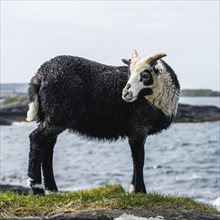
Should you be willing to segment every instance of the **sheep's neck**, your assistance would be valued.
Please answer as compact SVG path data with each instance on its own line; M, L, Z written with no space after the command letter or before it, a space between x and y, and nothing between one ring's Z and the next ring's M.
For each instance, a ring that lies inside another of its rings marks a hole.
M164 78L162 83L159 84L161 85L155 85L154 89L153 90L153 94L145 97L150 103L162 111L165 115L169 116L173 116L176 115L179 97L179 92L172 83L171 80L166 78Z

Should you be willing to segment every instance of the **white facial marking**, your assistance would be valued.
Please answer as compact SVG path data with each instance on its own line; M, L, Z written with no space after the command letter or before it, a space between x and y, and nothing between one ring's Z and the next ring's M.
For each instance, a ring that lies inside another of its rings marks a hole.
M130 76L128 81L122 93L122 98L127 102L132 102L136 100L140 91L146 88L151 88L153 92L152 95L145 96L146 99L156 107L162 111L165 115L169 116L176 115L179 97L179 90L173 84L171 77L166 68L160 60L158 60L155 66L155 70L156 68L159 74L152 71L151 72L153 79L153 85L145 85L141 82L141 78L140 74L146 70L150 70L150 66L146 62L146 58L140 58L139 56L135 56L135 52L134 51L130 65Z
M131 85L129 90L132 92L134 98L135 97L136 97L141 89L145 88L144 87L142 83L140 83L140 74L132 74L127 83Z
M130 72L131 74L127 84L131 85L130 86L128 89L124 88L122 97L125 101L130 102L132 102L136 100L140 91L145 88L151 88L154 86L152 85L147 86L142 83L144 82L141 82L141 78L140 74L148 68L149 68L148 63L147 65L144 58L137 57L131 60L130 68Z

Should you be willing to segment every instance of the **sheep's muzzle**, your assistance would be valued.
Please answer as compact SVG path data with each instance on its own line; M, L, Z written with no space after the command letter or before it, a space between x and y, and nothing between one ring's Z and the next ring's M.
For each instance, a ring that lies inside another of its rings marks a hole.
M133 96L133 92L128 89L132 86L129 84L128 82L122 92L122 99L126 101L127 102L132 102L136 100L137 98L137 96Z

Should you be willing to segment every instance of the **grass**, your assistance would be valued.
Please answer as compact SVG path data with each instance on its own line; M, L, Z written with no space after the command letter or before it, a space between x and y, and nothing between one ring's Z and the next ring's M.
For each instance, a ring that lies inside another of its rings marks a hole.
M98 188L87 190L83 190L72 192L65 192L57 193L46 196L33 196L31 193L27 195L20 195L10 191L4 192L0 192L0 217L9 217L16 216L20 217L29 216L45 216L53 213L77 211L82 210L105 209L118 209L123 210L127 209L131 210L138 209L142 210L175 209L182 208L180 209L216 212L215 208L209 205L196 201L193 199L185 197L166 195L162 195L157 193L141 194L142 193L134 194L129 194L125 192L121 185L106 185Z
M24 97L20 96L12 96L14 97L6 98L2 103L2 104L7 105L8 104L17 103L26 104L27 102L27 101Z
M9 104L20 101L20 97L19 96L16 96L8 98L3 101L3 104Z

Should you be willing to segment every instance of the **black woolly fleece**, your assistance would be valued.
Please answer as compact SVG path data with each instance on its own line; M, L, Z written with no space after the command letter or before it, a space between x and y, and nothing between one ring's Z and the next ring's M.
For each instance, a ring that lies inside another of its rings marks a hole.
M128 66L122 66L118 67L105 65L79 57L69 56L58 56L43 64L38 71L36 75L32 78L29 90L30 102L37 98L40 104L40 108L38 112L38 120L42 122L45 121L56 126L72 130L79 134L89 138L93 138L115 140L120 137L133 136L133 135L144 136L157 133L164 129L168 128L173 120L173 116L169 117L165 115L162 111L151 104L145 98L141 97L132 103L125 102L122 98L122 91L128 80Z

